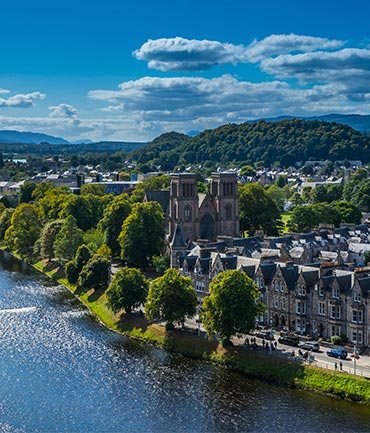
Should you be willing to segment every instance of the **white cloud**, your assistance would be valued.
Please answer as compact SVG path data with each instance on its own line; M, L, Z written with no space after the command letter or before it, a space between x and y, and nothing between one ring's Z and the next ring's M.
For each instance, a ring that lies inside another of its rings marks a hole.
M118 90L97 90L88 92L91 98L107 102L106 112L121 113L122 119L132 119L132 124L136 126L139 134L145 134L149 132L153 134L174 129L180 131L211 128L227 122L242 122L250 119L283 115L295 115L300 116L333 112L365 112L369 108L364 104L360 105L347 96L345 86L336 84L316 85L311 88L293 88L285 81L277 81L254 83L239 80L230 74L210 79L199 77L182 77L168 78L146 77L121 83Z
M31 92L33 93L23 94L17 94L10 97L6 99L4 98L0 98L0 107L11 107L28 108L33 106L34 104L34 100L41 99L45 99L46 95L39 92ZM6 92L0 92L1 93L8 93L8 91L4 91Z
M49 107L50 112L49 115L51 117L73 118L78 118L78 112L76 108L68 104L63 103L56 106L53 106Z
M243 45L235 45L228 43L222 43L218 41L187 39L179 37L173 38L163 38L155 40L149 40L145 43L137 50L133 52L133 56L140 60L144 60L148 62L149 68L165 71L196 71L205 70L217 65L229 63L234 64L246 61L245 48Z
M320 49L320 50L327 49L335 49L343 46L345 41L332 40L325 38L316 37L291 34L275 34L267 37L260 41L254 40L247 48L247 58L252 62L258 62L266 58L278 55L291 53L295 51L300 52L311 52Z
M285 55L274 58L265 59L261 63L262 70L276 77L284 79L297 78L301 84L316 83L329 83L344 86L345 90L349 98L361 98L366 94L370 93L370 50L362 49L349 48L334 52L325 52L321 51L295 55Z
M7 94L11 92L9 90L0 88L0 94Z

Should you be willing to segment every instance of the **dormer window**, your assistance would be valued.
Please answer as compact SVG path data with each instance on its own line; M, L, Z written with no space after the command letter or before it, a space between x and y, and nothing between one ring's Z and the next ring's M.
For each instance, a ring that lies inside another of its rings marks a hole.
M338 288L333 287L332 290L332 298L337 299L339 299L339 293Z
M354 292L353 297L354 302L359 303L361 302L361 294L357 292Z

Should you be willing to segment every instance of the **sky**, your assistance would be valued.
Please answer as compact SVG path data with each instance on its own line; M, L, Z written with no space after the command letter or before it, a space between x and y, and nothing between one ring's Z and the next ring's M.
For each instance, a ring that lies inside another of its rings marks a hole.
M223 124L284 115L309 116L333 113L355 114L370 114L370 2L366 0L252 0L106 0L102 1L54 0L0 0L0 129L40 132L74 140L149 141L165 132L203 131Z

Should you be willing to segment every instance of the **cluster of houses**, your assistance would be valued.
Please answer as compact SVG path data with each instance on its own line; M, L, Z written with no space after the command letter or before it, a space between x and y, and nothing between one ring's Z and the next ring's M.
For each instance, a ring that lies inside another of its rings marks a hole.
M173 175L167 202L171 261L171 266L179 269L182 275L189 276L196 291L200 302L208 294L211 280L221 272L232 269L241 270L254 280L261 292L261 298L266 307L265 313L258 318L259 324L292 331L315 338L328 339L336 334L348 342L366 347L370 346L370 267L365 266L364 259L366 252L370 251L370 231L366 225L339 227L322 227L316 231L302 234L292 234L268 239L261 234L247 238L239 238L235 234L239 229L239 217L237 211L236 175L231 173L218 173L211 176L209 195L199 195L196 188L196 177L188 173Z

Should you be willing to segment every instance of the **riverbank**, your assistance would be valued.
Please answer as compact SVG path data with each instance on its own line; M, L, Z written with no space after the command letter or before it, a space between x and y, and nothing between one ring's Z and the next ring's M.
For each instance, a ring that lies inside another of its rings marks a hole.
M330 371L311 366L290 361L236 346L225 348L213 341L209 341L199 337L190 330L186 329L167 332L163 326L151 323L138 314L114 314L107 306L106 293L93 290L81 293L63 277L63 273L59 268L52 266L45 260L32 264L35 268L66 287L85 304L96 317L110 329L142 342L153 344L170 351L189 357L219 364L237 371L249 377L264 381L294 388L301 388L320 393L370 405L370 380L339 372Z

